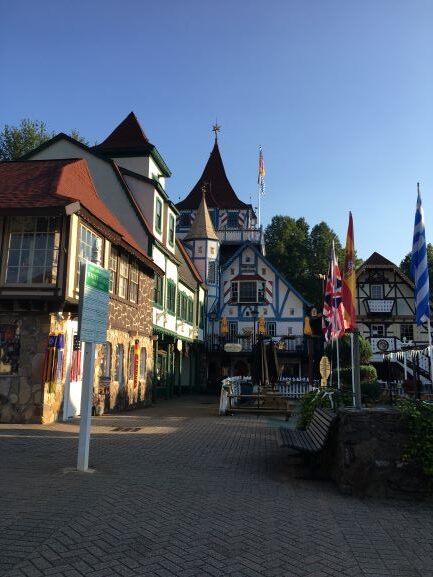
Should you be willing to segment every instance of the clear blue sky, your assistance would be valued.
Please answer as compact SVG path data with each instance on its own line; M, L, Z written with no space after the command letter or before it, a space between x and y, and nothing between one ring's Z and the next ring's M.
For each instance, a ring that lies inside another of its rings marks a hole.
M364 260L375 250L398 263L411 248L417 181L421 183L428 241L433 241L433 4L432 0L161 0L37 0L0 0L0 124L18 124L23 117L45 121L50 130L68 132L74 127L91 142L102 140L133 109L151 141L157 146L173 173L166 190L175 202L187 194L199 177L213 145L211 128L216 118L222 127L219 143L229 178L241 199L255 203L259 144L264 150L267 193L263 200L263 223L267 225L274 214L304 216L311 226L324 219L345 242L348 212L353 211L357 252Z

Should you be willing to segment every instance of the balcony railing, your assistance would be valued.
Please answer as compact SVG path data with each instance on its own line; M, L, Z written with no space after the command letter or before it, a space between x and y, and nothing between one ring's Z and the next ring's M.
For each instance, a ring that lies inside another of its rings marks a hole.
M237 228L222 228L217 231L220 241L228 243L232 242L235 243L240 243L244 242L249 241L256 244L261 244L263 241L263 232L262 228L247 229Z
M211 335L207 337L207 347L209 351L219 352L225 350L228 352L237 353L252 352L254 343L259 341L260 336L251 334L252 335L240 335L224 337L217 335ZM296 354L302 354L306 351L304 335L297 335L289 336L285 335L283 336L265 336L264 338L268 339L272 338L276 346L277 351Z
M367 309L371 314L384 315L390 315L393 309L395 301L394 299L365 299L364 303L365 303Z

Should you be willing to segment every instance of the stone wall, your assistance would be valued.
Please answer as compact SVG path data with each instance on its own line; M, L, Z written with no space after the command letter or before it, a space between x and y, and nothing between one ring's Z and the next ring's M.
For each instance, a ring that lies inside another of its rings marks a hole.
M17 325L20 335L20 349L17 374L13 375L0 374L0 422L41 422L43 413L43 398L42 373L44 358L50 327L50 316L46 313L11 313L0 313L0 325Z
M340 409L338 421L326 449L321 456L321 471L334 480L342 492L353 495L362 496L400 496L404 494L424 496L428 494L430 489L429 482L415 466L405 463L402 458L407 441L407 435L403 427L398 410L394 408L372 408L359 411L349 408Z

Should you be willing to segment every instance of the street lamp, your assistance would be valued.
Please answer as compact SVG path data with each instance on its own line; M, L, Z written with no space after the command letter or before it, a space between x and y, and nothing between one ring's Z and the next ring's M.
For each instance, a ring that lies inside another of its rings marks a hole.
M213 310L209 313L209 317L210 319L212 324L211 329L211 349L213 352L214 348L214 324L217 317L217 315L215 311Z

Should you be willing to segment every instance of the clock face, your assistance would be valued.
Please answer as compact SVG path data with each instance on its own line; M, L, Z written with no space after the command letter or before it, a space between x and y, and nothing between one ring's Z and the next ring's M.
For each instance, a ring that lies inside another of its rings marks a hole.
M382 352L388 351L389 345L388 341L384 339L379 339L381 340L377 341L377 348Z

